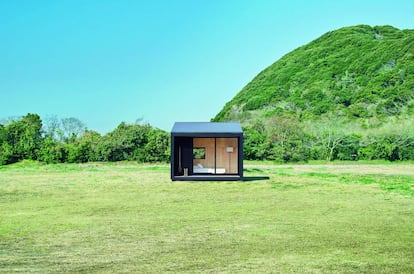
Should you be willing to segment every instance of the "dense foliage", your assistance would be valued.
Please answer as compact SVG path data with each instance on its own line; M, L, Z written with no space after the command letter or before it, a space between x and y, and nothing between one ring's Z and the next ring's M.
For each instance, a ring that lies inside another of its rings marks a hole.
M147 124L127 124L123 122L114 130L102 136L95 131L87 130L83 123L75 118L67 118L59 120L55 117L49 117L44 126L38 114L28 114L21 118L10 122L6 125L0 124L0 164L8 164L17 162L25 159L42 161L48 163L61 163L65 162L74 163L93 161L111 161L134 160L141 162L169 162L169 134L159 129L154 128Z
M340 29L327 33L314 41L291 52L261 72L229 102L223 108L212 121L238 121L242 123L246 133L245 152L247 159L272 159L284 161L291 161L315 159L382 159L395 160L414 159L414 134L412 129L414 112L414 30L399 30L390 26L381 26L373 27L362 25Z

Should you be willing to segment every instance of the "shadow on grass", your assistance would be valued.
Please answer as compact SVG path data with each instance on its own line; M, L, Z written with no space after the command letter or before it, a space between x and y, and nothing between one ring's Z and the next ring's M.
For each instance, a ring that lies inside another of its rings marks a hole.
M271 178L268 176L244 176L242 179L242 181L255 181L264 180L268 180Z

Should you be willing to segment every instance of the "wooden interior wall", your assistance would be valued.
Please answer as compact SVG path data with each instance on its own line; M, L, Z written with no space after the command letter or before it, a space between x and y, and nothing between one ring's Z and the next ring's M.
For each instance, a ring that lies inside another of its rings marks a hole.
M238 138L195 138L193 140L193 148L202 147L206 148L206 155L205 159L194 159L194 165L200 164L204 167L209 168L214 168L215 158L214 154L216 151L216 162L217 168L224 168L226 173L230 173L234 174L238 173ZM227 148L232 146L233 152L228 152ZM215 139L216 139L216 149L215 146Z
M225 168L227 174L228 173L238 173L238 138L216 138L216 162L217 168ZM228 153L227 148L232 146L233 152L229 152Z
M215 148L215 143L214 138L194 138L193 141L193 147L195 148L202 147L206 148L206 152L205 159L194 159L194 165L201 164L203 167L208 168L214 168L214 164L215 158L214 154Z

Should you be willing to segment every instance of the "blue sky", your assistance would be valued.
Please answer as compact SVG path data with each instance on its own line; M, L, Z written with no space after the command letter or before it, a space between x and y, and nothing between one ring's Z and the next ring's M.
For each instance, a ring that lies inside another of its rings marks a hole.
M131 0L8 0L0 0L0 119L30 113L37 113L43 118L53 115L63 118L74 117L84 122L89 129L104 133L111 131L121 122L133 123L140 118L154 126L169 131L175 121L208 121L256 75L262 70L292 50L313 40L325 33L342 27L360 24L377 25L392 25L401 29L414 29L414 5L411 0L372 1L368 0L327 1L295 0L282 1L204 0L153 0L149 1Z

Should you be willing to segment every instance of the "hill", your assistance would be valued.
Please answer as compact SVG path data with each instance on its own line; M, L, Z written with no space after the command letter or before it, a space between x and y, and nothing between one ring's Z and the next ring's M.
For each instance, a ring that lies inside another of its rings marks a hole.
M268 117L282 113L288 113L293 114L301 120L317 119L330 114L351 119L381 117L413 113L414 91L414 30L400 30L390 26L380 26L372 27L364 25L343 28L324 34L319 38L289 53L262 71L235 96L215 117L213 121L237 120L246 124L257 118Z
M282 159L286 161L313 159L386 159L391 160L414 159L414 133L411 128L414 123L414 30L400 30L391 26L375 26L359 25L339 29L325 34L313 41L287 54L261 72L236 95L212 120L217 121L240 121L245 128L246 136L245 154L251 159Z

